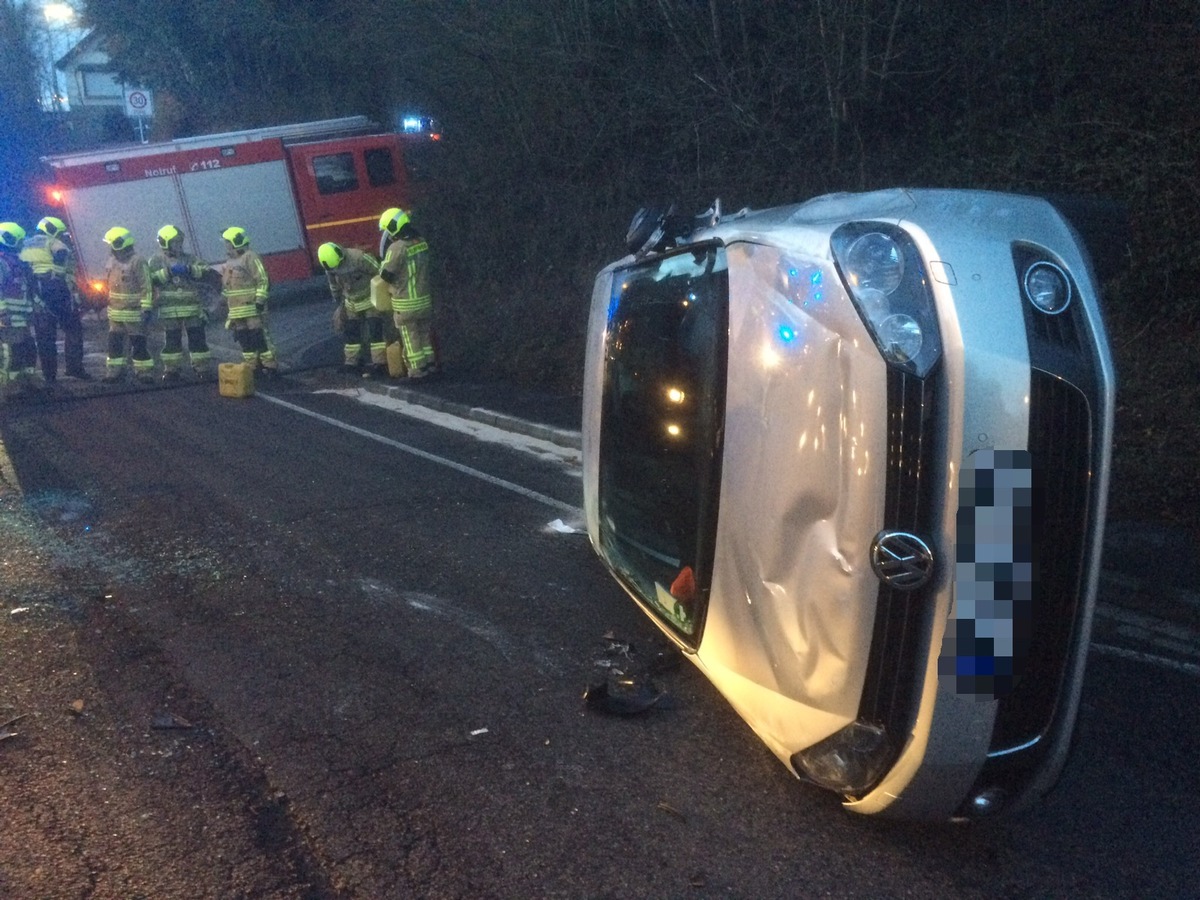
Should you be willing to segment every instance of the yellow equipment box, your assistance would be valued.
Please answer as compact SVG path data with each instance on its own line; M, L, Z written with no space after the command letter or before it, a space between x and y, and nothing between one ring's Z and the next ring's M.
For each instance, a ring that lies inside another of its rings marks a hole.
M252 396L254 392L254 369L246 363L221 363L218 367L219 392L221 396L237 398L244 398Z

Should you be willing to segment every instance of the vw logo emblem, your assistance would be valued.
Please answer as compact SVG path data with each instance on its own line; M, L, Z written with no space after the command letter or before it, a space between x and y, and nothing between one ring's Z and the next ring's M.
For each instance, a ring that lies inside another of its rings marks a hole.
M900 531L883 530L875 537L871 549L871 565L879 579L888 587L902 591L913 591L923 586L931 579L934 569L933 553L925 542L913 534Z

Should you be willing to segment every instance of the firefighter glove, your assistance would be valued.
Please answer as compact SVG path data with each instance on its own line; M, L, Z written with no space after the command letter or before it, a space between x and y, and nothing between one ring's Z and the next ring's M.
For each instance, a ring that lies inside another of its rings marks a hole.
M141 312L141 321L143 325L148 325L154 318L154 310L150 309L143 309Z
M170 274L178 276L185 276L189 274L190 267L184 263L178 262L170 264Z

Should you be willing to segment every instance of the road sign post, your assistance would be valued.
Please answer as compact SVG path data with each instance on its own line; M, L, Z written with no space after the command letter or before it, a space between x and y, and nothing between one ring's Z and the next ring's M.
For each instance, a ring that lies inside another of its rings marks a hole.
M123 88L125 111L126 116L134 119L137 125L139 142L146 143L146 122L153 114L153 96L151 90L125 85Z

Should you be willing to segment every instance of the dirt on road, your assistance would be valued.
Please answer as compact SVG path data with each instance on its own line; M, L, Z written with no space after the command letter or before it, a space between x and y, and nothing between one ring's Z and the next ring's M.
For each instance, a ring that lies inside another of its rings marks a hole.
M11 493L0 497L0 702L0 785L4 810L0 834L0 896L13 900L67 898L323 898L337 895L310 863L303 835L297 833L287 814L287 797L272 789L245 748L224 742L205 702L191 694L157 647L143 637L89 560L76 560L58 531Z

